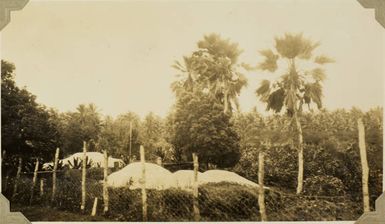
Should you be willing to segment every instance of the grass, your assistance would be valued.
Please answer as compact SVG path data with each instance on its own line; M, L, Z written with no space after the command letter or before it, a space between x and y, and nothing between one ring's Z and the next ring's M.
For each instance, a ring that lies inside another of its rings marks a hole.
M86 221L113 221L110 219L108 219L102 216L96 216L92 217L90 214L86 214L82 215L82 214L65 211L61 211L54 208L35 206L27 206L19 204L12 203L11 208L11 212L20 212L30 221Z

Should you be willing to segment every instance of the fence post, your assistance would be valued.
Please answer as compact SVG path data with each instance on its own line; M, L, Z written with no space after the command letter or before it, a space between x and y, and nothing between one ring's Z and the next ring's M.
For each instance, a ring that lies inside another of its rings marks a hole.
M44 192L44 180L42 177L40 180L40 196L43 196Z
M12 199L16 196L18 184L22 168L22 159L23 158L19 157L19 161L18 168L15 180L13 192L12 197Z
M85 210L86 196L86 154L87 150L86 147L86 143L87 142L83 141L83 148L82 165L82 180L81 184L82 190L81 207L81 211L83 214Z
M198 198L198 170L199 166L198 157L195 153L192 154L193 158L194 169L193 186L193 207L194 217L194 221L199 221L200 219L199 203Z
M264 151L262 150L260 150L258 154L258 183L259 187L258 196L258 200L261 218L261 221L267 221L267 220L264 196Z
M132 161L132 148L131 150L132 146L132 122L130 118L130 122L129 137L129 141L130 139L129 144L129 159L128 163L129 165Z
M140 156L142 168L141 187L142 205L142 211L143 221L147 221L147 204L146 185L146 175L145 160L145 156L144 147L142 146L140 146Z
M34 172L33 181L31 189L30 205L31 204L32 204L34 194L35 184L36 186L37 174L39 165L39 161L37 158L36 161Z
M6 150L3 150L1 159L1 163L3 163L4 158L5 160Z
M369 170L367 158L365 140L365 130L364 125L361 118L359 118L357 122L358 127L359 143L360 155L361 159L362 173L362 182L363 200L364 212L370 212L369 197L368 181L369 175Z
M104 172L103 187L103 191L104 209L104 213L107 213L109 208L109 201L108 188L107 184L108 168L108 157L107 150L104 150Z
M56 150L54 162L53 176L52 185L53 183L52 190L52 196L51 200L53 203L56 195L56 174L58 163L59 153L60 149L58 147Z
M156 165L162 166L162 158L161 157L157 157L156 163L158 164Z
M2 192L6 192L8 185L8 181L9 177L10 176L6 175L4 183L4 189L2 189Z
M96 211L97 207L98 199L96 196L95 198L92 210L91 216L95 216L96 215Z

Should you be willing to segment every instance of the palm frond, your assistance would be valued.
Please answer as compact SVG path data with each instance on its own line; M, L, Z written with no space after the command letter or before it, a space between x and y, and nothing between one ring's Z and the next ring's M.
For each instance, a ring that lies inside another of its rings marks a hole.
M247 71L252 71L257 69L257 66L252 66L246 63L241 63L241 67L245 69Z
M322 55L315 57L314 61L315 63L323 65L323 64L330 63L334 63L335 61L335 60L326 56Z
M315 81L317 82L306 84L305 87L304 97L304 102L309 105L310 105L311 102L313 102L317 105L318 109L321 109L322 107L322 86L319 82Z
M276 71L277 67L277 61L279 57L278 55L274 54L274 52L272 50L268 49L269 50L264 50L260 51L260 54L264 56L265 58L266 59L262 62L258 64L258 68L262 70L266 70L272 72Z
M272 110L277 113L278 113L281 111L284 104L285 95L285 91L281 88L271 93L268 98L267 103L267 110Z
M256 95L260 97L262 101L266 102L268 100L271 90L270 81L268 80L262 80L258 88L255 93L256 93Z
M304 38L302 47L301 52L298 56L299 58L308 60L309 59L312 57L312 53L316 47L317 48L320 44L320 42L313 43L310 39L305 39Z
M311 74L314 80L319 81L324 81L326 79L326 75L324 69L320 68L316 68L312 70L310 74Z
M303 37L302 33L298 34L294 34L286 33L285 36L280 38L278 37L275 38L276 45L275 46L278 52L282 57L290 59L297 57L301 59L309 59L312 55L313 50L320 45L319 42L314 43L309 39Z
M243 87L247 87L248 85L248 81L246 77L242 74L238 72L236 72L237 79L234 84L234 86L236 90L237 94L238 92L238 95Z

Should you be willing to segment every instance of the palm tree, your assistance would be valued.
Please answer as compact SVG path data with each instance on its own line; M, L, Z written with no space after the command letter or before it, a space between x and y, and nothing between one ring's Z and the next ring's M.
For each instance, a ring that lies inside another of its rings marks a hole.
M232 43L228 40L224 40L217 34L204 35L204 39L198 42L198 46L199 50L195 51L190 57L183 57L183 64L177 61L172 66L183 73L179 77L180 79L172 84L172 88L177 95L182 90L192 91L195 88L200 88L204 91L207 91L216 96L224 105L224 113L229 113L233 107L239 108L237 97L240 93L241 89L247 85L247 80L245 76L236 70L241 66L237 63L238 57L242 51L238 48L238 44Z
M263 80L256 92L257 96L267 105L266 109L279 113L284 107L288 116L291 117L292 125L295 129L296 140L295 140L298 151L298 177L297 194L301 193L303 188L303 140L302 129L299 117L302 111L304 104L308 104L310 110L310 104L315 103L319 109L322 107L322 82L326 77L324 70L321 65L334 62L334 60L322 55L313 57L312 53L319 45L319 43L315 43L310 40L303 37L302 34L285 34L284 36L275 38L275 47L276 53L272 50L264 50L260 51L261 55L266 59L256 67L259 69L275 73L278 68L278 60L287 61L287 67L279 78L272 83L268 80ZM313 69L307 70L301 70L296 65L300 63L311 62ZM315 68L313 63L318 64Z
M74 113L76 120L79 122L81 129L82 134L84 139L82 140L89 142L91 139L93 142L97 141L101 128L101 122L100 115L96 106L96 105L92 104L84 105L86 104L81 104L76 108L77 112Z

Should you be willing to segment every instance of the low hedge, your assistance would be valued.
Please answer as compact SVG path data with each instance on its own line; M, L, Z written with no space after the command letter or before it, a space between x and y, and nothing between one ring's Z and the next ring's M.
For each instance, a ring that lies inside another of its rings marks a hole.
M265 199L266 211L269 221L301 221L305 220L320 221L344 220L346 218L355 219L359 217L361 211L350 201L346 199L332 200L312 198L286 193L273 189L265 189ZM229 183L222 182L202 185L199 186L199 208L202 221L260 221L258 201L258 189ZM193 197L192 192L172 188L164 190L147 190L148 221L193 221ZM59 177L58 182L56 199L51 204L51 188L47 188L45 194L40 198L37 186L33 204L50 205L62 210L74 212L80 212L81 194L81 176L75 171ZM140 189L131 190L127 187L121 188L109 188L109 212L104 214L106 218L118 221L142 221L142 202ZM85 214L91 214L94 198L98 196L99 200L97 214L103 214L103 188L100 180L89 178L86 183L87 189ZM19 190L12 202L29 201L31 183L30 179L21 178L19 185Z

